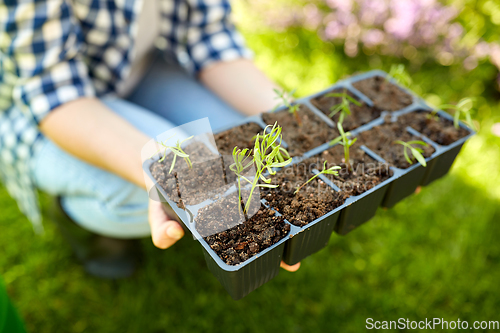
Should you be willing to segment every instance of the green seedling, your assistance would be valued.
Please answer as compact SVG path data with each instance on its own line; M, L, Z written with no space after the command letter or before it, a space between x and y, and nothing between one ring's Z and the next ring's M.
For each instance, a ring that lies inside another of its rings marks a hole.
M326 167L327 163L327 161L324 161L324 163L323 170L317 174L316 174L312 177L306 182L297 188L294 194L297 194L300 190L302 188L321 174L329 174L333 175L338 176L338 171L335 170L339 170L342 168L339 166L334 166L327 169Z
M420 145L426 147L428 146L428 144L422 141L417 140L405 142L404 141L396 140L398 141L394 141L394 143L403 145L404 149L404 154L405 158L410 165L414 164L408 153L409 149L412 155L423 167L427 166L424 156L421 154L423 153L423 149L416 147L411 146L414 145Z
M291 163L291 159L287 151L281 147L281 134L282 128L275 123L271 129L271 125L266 126L264 132L265 134L256 136L253 151L246 149L241 150L236 147L233 150L233 159L234 163L229 166L230 170L236 173L238 181L238 190L240 202L242 200L241 191L241 179L251 184L251 188L248 199L244 207L244 213L247 213L250 206L252 196L254 191L258 187L275 188L279 185L272 185L270 177L266 178L263 174L267 171L271 176L276 174L275 168L283 167ZM252 180L244 176L245 171L253 165L255 168L255 175ZM263 183L259 183L260 179Z
M457 129L459 128L459 120L464 119L468 126L475 130L475 126L472 119L471 113L473 108L474 102L473 98L467 97L460 100L456 105L450 104L444 104L439 106L429 114L429 118L436 119L436 115L439 109L446 110L455 110L453 118L454 127Z
M294 115L299 126L302 126L302 122L299 114L298 113L300 106L299 104L292 104L293 97L293 93L294 95L296 89L293 90L289 92L286 92L286 90L281 91L277 89L273 89L277 96L275 99L278 99L282 101L272 110L274 111L279 107L283 105L287 107L288 111L289 112Z
M393 64L386 78L386 82L388 82L391 78L395 80L398 84L409 87L412 83L412 80L409 74L406 72L405 67L403 64Z
M335 105L330 108L331 112L329 115L330 119L331 118L336 114L341 111L341 113L339 117L339 122L342 123L345 117L352 114L351 113L350 104L352 103L358 106L361 106L361 103L352 97L348 95L346 90L345 89L343 93L330 93L325 96L330 97L340 97L342 102L336 105Z
M249 179L244 176L245 170L252 166L254 162L249 149L244 149L242 150L235 146L232 154L234 163L229 166L230 170L234 172L237 177L237 181L239 201L241 202L242 198L241 191L241 179L243 179L249 183L253 183ZM241 205L239 205L239 209L241 212Z
M172 172L176 162L177 157L185 158L184 159L191 170L192 168L192 163L190 159L188 154L182 149L181 145L188 140L192 139L194 137L192 136L187 138L181 141L177 140L175 146L170 146L165 143L173 137L173 136L162 142L157 142L165 149L163 155L163 157L158 161L162 163L165 159L167 155L167 151L170 149L174 155L173 157L172 164L169 171L169 175ZM156 154L161 151L161 147L160 150L155 153Z
M279 161L283 162L285 157L288 158L290 158L289 154L287 150L281 146L281 137L277 142L273 143L271 147L269 148L273 149L276 147L278 147L281 154L278 157L282 159ZM263 134L257 134L251 139L256 140L260 140L265 138L265 135Z
M357 138L351 139L350 140L351 133L349 132L345 133L341 122L338 122L337 125L338 131L339 129L340 136L330 142L330 146L338 143L342 145L344 148L344 152L345 162L347 166L348 170L352 170L352 167L350 163L350 156L349 149L357 140Z

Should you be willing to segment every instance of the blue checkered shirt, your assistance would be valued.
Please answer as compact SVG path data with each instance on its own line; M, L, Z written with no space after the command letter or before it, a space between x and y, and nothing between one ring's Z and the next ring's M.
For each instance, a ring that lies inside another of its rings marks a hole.
M35 189L30 174L30 160L41 138L38 125L55 107L84 96L103 96L115 93L116 85L127 77L130 69L134 35L137 30L137 19L143 0L121 0L111 1L85 0L3 0L0 4L0 176L9 192L17 201L21 210L37 227L41 228L41 216ZM211 63L251 56L251 52L245 47L243 39L230 20L230 6L227 0L144 0L149 1L159 1L161 15L160 32L156 45L167 52L174 53L180 62L192 73L196 73Z

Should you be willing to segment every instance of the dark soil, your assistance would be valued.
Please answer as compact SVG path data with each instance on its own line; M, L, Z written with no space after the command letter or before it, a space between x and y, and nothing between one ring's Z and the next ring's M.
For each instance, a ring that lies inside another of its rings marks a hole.
M271 125L277 121L279 125L283 128L282 132L283 138L288 146L287 150L291 156L296 156L301 155L310 150L333 139L339 135L337 130L330 127L316 115L305 105L301 105L298 114L303 125L299 125L294 115L286 110L270 113L266 113L262 114L264 122Z
M354 196L359 195L371 189L380 183L386 180L392 176L393 172L386 163L381 163L373 159L360 148L361 144L355 143L349 150L351 168L346 165L343 146L337 145L323 152L317 158L322 162L327 161L327 168L337 165L341 167L338 176L330 175L326 176L348 196Z
M382 110L389 111L395 111L400 110L412 104L413 100L412 96L408 94L393 84L385 80L385 78L379 76L375 76L364 80L358 81L353 83L353 86L373 101L375 107Z
M403 115L398 118L398 122L403 126L410 126L433 141L441 145L446 146L468 135L470 133L465 129L460 126L457 130L454 126L453 121L438 116L434 117L430 117L430 112L421 110Z
M285 223L283 217L276 216L275 212L263 206L250 219L245 221L241 215L237 214L237 196L224 197L223 199L201 209L196 218L196 227L201 236L205 235L204 239L209 245L226 264L231 265L236 265L241 263L276 243L288 235L290 229L290 225Z
M156 162L152 164L150 169L154 178L165 191L170 199L179 205L179 207L184 209L186 205L194 205L202 202L208 199L213 199L219 196L227 190L230 186L226 180L225 173L222 162L222 158L212 152L205 146L199 143L195 143L186 147L184 150L190 157L193 167L191 170L182 158L178 158L173 171L169 175L169 171L172 163L173 154L169 153L163 162Z
M267 200L269 205L284 215L289 222L300 227L304 226L343 204L348 197L361 194L392 176L392 172L387 165L378 163L367 155L355 145L351 150L351 161L353 169L349 171L344 161L343 146L336 146L316 156L280 170L272 177L272 183L280 186L274 189L261 188L261 197ZM302 185L313 176L312 169L322 170L324 161L327 161L327 168L337 165L342 168L339 172L339 176L327 175L342 191L337 192L327 185L318 177L302 188L298 193L294 194L297 187Z
M394 123L388 123L378 126L377 126L370 130L359 134L359 141L390 164L401 169L405 169L411 166L404 157L404 147L399 144L395 144L394 141L399 140L406 142L416 140L422 140L422 138L414 136L406 131L406 126L396 122ZM426 158L432 155L435 150L432 146L423 147L419 145L415 146L424 150L423 155ZM413 160L413 164L417 163L410 152L409 155Z
M252 138L256 135L263 132L263 129L256 123L247 123L242 125L223 132L215 135L214 136L218 150L221 155L232 155L233 150L236 145L241 149L250 148L251 150L254 146L256 140Z
M359 106L353 103L350 104L351 114L350 116L345 117L343 124L344 130L349 131L357 128L377 118L381 115L381 110L375 107L371 107L362 102L363 103ZM339 119L341 112L339 112L332 117L330 117L332 107L336 106L341 103L342 99L341 97L326 96L331 93L343 93L345 89L336 89L315 98L311 100L311 103L327 116L337 123ZM347 91L347 94L359 101L351 92Z
M302 185L313 176L312 170L315 168L321 170L323 168L316 164L316 159L309 159L305 161L280 170L276 175L272 176L272 184L278 184L280 187L273 189L261 188L261 197L266 199L269 205L278 211L291 223L297 226L302 227L342 205L347 197L344 193L338 193L322 181L317 177L305 186L296 194L294 194L296 188Z

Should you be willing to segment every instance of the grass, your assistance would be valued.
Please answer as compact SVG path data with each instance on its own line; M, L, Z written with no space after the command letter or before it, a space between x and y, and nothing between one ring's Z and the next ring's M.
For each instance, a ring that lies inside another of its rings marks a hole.
M4 189L0 189L0 273L6 282L9 294L25 319L28 331L40 333L67 332L142 332L266 332L271 331L294 332L358 332L365 329L365 319L383 320L441 318L448 320L498 320L500 281L500 173L500 139L489 134L489 127L498 116L499 103L490 97L483 104L481 111L484 116L482 131L465 146L450 174L400 203L391 210L380 210L372 221L344 237L333 235L327 248L304 261L300 270L294 274L283 271L275 279L239 301L233 302L207 268L200 248L189 236L167 251L157 250L147 238L143 242L145 256L143 268L132 278L121 281L104 281L87 276L73 259L70 250L49 221L45 222L46 234L37 237ZM291 43L284 34L250 35L249 42L258 52L257 62L286 87L298 86L301 95L319 90L353 70L355 61L343 58L338 52L329 57L323 55L327 50L307 33L304 38L290 35L300 41ZM438 95L447 100L468 91L454 90L441 94L439 89L421 84L420 88L423 95L433 98ZM309 56L300 48L296 54L279 51L287 45L303 44L307 39L314 50ZM429 70L427 76L419 72L415 81L434 83L428 78L435 72ZM382 66L376 61L358 70ZM48 197L42 196L43 208L48 206ZM274 39L284 42L271 47Z

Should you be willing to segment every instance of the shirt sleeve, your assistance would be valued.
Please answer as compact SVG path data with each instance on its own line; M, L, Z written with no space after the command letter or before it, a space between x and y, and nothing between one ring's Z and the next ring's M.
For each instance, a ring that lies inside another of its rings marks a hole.
M187 0L189 7L189 19L187 29L187 52L194 65L194 71L198 72L205 67L212 63L219 61L228 61L240 58L252 58L253 54L251 50L247 48L243 37L236 29L231 20L231 8L229 0Z
M73 15L71 6L67 0L26 1L0 1L0 76L1 98L9 97L11 103L18 107L38 124L55 108L63 104L84 96L94 96L95 92L88 74L87 68L80 56L83 43L83 35L80 27Z

